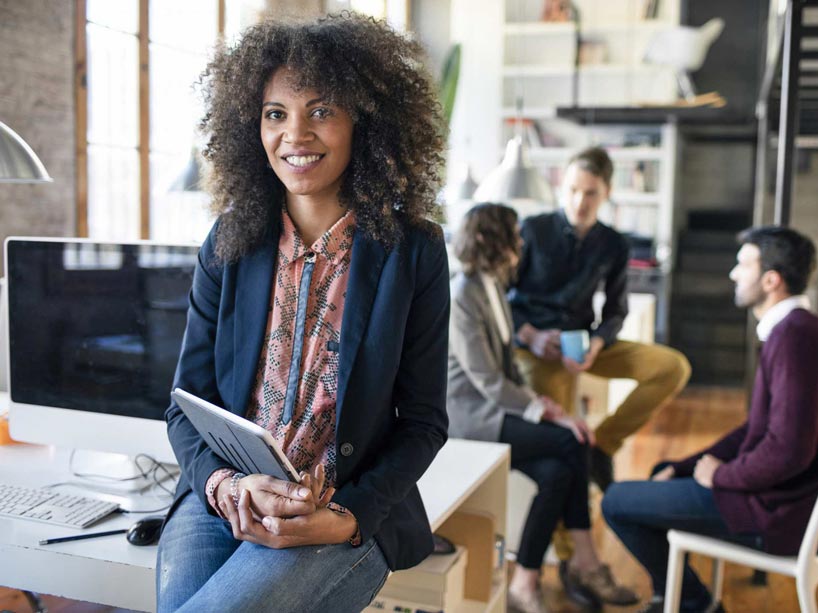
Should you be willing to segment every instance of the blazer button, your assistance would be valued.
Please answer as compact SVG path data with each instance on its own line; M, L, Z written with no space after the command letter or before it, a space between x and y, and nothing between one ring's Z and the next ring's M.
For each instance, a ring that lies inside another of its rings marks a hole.
M353 445L349 443L343 443L340 448L340 452L344 457L348 457L352 455L354 451Z

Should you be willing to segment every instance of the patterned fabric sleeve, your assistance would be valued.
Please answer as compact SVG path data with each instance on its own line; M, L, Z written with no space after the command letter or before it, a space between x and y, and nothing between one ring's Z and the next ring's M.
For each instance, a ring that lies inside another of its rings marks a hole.
M222 481L231 477L237 471L227 468L222 468L213 472L206 482L206 494L208 502L210 505L222 519L228 519L221 511L218 505L218 502L215 497L216 490Z

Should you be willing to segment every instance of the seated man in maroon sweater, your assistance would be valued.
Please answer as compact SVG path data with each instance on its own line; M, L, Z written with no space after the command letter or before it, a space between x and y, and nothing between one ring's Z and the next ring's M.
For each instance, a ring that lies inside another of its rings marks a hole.
M744 231L738 238L741 245L730 279L735 283L735 305L750 308L758 320L757 335L763 343L747 422L710 447L684 460L660 464L651 480L615 483L607 490L601 508L610 527L650 574L655 597L641 610L646 613L662 612L668 554L667 529L680 529L749 544L775 554L796 554L818 493L818 317L810 313L805 291L816 261L815 248L811 240L788 228L764 227ZM710 593L688 565L684 572L681 612L724 611L719 603L712 603Z

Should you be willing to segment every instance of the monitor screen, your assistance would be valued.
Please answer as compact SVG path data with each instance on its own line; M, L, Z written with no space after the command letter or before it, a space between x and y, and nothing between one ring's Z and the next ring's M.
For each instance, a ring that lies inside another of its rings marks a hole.
M12 421L24 413L23 407L57 408L79 413L161 421L169 402L169 395L185 327L188 298L198 251L196 246L172 246L147 243L119 244L74 240L8 239L6 249L9 337L9 388L12 404ZM108 422L118 424L127 430L126 422Z

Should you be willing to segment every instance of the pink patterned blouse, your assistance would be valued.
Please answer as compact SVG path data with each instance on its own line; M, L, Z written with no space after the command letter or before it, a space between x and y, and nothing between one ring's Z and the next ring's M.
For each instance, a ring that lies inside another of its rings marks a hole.
M336 475L335 465L336 401L340 338L355 223L354 213L349 212L311 245L305 245L288 214L284 211L267 326L257 373L255 390L250 400L246 417L271 432L296 469L310 472L320 462L326 467L326 487L334 486ZM219 510L213 495L219 483L234 472L224 468L213 473L206 484L209 504Z

